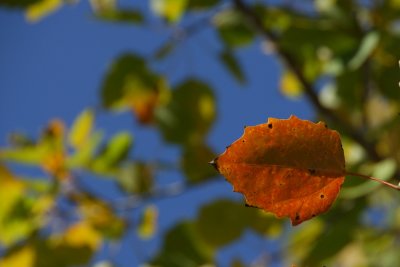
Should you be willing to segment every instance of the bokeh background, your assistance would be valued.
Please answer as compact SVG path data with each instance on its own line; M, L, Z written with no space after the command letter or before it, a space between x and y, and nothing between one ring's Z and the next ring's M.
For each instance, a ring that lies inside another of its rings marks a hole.
M191 1L180 0L128 1L95 0L85 1L31 0L18 3L3 1L0 11L0 161L1 170L0 207L0 266L138 266L142 264L161 266L300 266L392 266L400 261L398 251L400 216L398 192L371 182L350 178L331 211L293 229L288 220L275 218L270 214L244 207L244 199L207 163L243 134L243 126L264 123L268 117L287 118L291 115L314 121L323 120L342 134L348 169L388 180L397 174L399 121L398 56L400 4L396 1Z

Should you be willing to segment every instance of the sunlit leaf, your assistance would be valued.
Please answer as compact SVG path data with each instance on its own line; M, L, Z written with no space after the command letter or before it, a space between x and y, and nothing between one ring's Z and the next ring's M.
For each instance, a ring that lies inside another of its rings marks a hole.
M129 109L133 111L140 123L147 124L152 122L154 110L157 106L168 100L168 86L165 79L148 68L143 58L137 55L131 54L124 54L115 61L106 75L101 90L102 103L105 108L114 110Z
M112 138L100 152L96 157L92 163L91 168L96 172L102 173L113 172L115 171L115 167L127 158L128 154L133 143L133 138L131 134L127 132L121 132L112 137Z
M359 48L357 52L354 56L349 62L348 64L349 68L353 70L359 68L368 58L377 46L379 42L380 38L379 34L377 32L373 31L367 34L362 40Z
M216 158L212 163L217 169L233 186L235 191L243 194L247 204L274 213L278 218L286 216L290 218L293 225L297 225L304 221L312 218L328 210L335 200L344 181L345 171L344 155L339 134L335 131L328 129L322 121L317 124L292 116L286 120L269 118L267 123L245 128L243 136L230 145L223 154Z
M158 211L157 207L153 205L148 205L144 210L139 224L137 229L137 233L141 239L148 239L152 238L155 234L157 230L158 218Z
M93 10L95 18L105 21L123 23L130 23L137 24L142 23L144 19L141 12L136 9L129 9L127 8L121 9L117 7L117 0L89 0Z
M101 241L101 236L87 221L82 221L75 224L68 228L64 235L64 242L70 246L76 247L85 246L89 247L94 251L100 247Z
M34 264L35 260L36 254L32 246L28 245L27 245L18 250L17 250L13 253L6 255L1 258L0 259L0 267L33 267L36 265Z
M1 149L0 150L0 159L7 161L13 161L26 164L38 165L42 165L45 169L49 171L45 166L51 161L53 156L58 155L57 157L64 153L64 139L65 127L63 122L59 120L52 120L44 130L38 142L32 142L32 144L21 146L21 144L13 144L17 146ZM52 169L50 173L55 173L57 169Z
M302 94L303 90L302 86L298 80L298 79L293 73L289 71L285 71L282 75L281 77L280 84L280 91L286 96L290 98L296 98L300 96Z
M69 156L66 160L66 164L69 169L75 168L76 169L78 168L89 169L91 168L90 164L93 159L95 155L95 153L100 145L103 138L103 134L99 132L94 132L90 137L85 144L80 147L75 153Z
M54 200L52 196L48 194L50 187L50 183L45 180L23 180L15 176L5 167L0 164L0 194L2 201L0 201L0 245L9 246L14 244L19 241L23 240L34 231L45 225L47 221L46 213L54 206Z
M33 4L28 7L26 11L26 19L31 22L36 22L40 20L44 17L54 12L60 8L62 6L63 2L62 0L40 0L42 1Z
M151 0L150 3L151 8L154 13L164 18L169 22L178 22L184 13L187 5L190 0Z
M112 239L119 238L124 232L126 225L125 221L117 216L114 212L110 205L103 201L92 196L86 195L75 196L75 201L77 202L79 207L79 211L81 215L88 224L95 230L101 233L105 237Z
M88 109L86 109L76 118L72 126L68 136L69 140L69 142L73 148L78 149L80 148L87 142L90 135L92 131L94 122L94 114L92 110Z

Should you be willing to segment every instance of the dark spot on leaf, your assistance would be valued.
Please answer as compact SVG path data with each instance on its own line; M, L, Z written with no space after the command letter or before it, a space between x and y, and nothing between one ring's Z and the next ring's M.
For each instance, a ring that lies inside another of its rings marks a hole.
M268 126L268 128L272 129L272 123L269 123Z
M313 214L312 213L312 217L315 217L317 215Z
M312 175L316 173L316 170L314 169L308 169L309 173Z
M246 141L243 139L242 142L243 143Z
M296 214L295 220L297 221L301 219L300 218L299 214Z
M325 122L324 124L325 128L328 128L328 126Z
M248 128L247 127L247 125L244 125L244 129Z
M322 199L325 197L324 194L321 194L320 197Z
M226 149L227 149L232 145L228 145L227 147L226 145Z
M245 203L245 207L256 208L258 208L256 206Z

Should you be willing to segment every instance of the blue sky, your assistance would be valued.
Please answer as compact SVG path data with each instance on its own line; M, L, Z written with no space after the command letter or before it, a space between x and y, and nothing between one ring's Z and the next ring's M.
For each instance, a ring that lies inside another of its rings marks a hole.
M21 11L0 9L0 101L0 146L6 146L8 133L19 131L36 138L49 120L56 117L64 120L69 126L77 114L88 106L97 107L100 102L98 95L103 75L114 59L123 52L131 51L147 56L154 52L170 34L156 19L152 20L153 25L144 29L136 26L101 22L91 18L91 10L88 2L83 1L75 5L69 5L39 22L34 24L27 23ZM305 99L289 100L279 93L278 85L281 66L275 57L262 54L260 42L239 50L237 54L244 68L249 83L241 86L233 80L215 59L220 47L215 35L211 30L205 30L182 44L179 49L164 62L154 66L159 72L166 74L174 84L189 75L199 77L210 83L215 90L218 103L218 117L208 137L208 143L220 154L226 146L242 135L243 125L253 125L265 122L268 117L286 118L293 114L304 119L312 119L313 112ZM154 202L160 210L160 235L179 219L195 217L199 205L221 196L232 198L241 199L239 195L232 192L230 185L222 179L202 188L191 191L180 196ZM134 155L139 158L151 158L156 152L167 157L177 156L177 148L163 143L157 131L151 128L144 128L136 124L134 118L128 113L115 114L103 112L98 115L97 127L104 129L108 137L117 131L126 130L131 131L135 137ZM159 238L146 242L140 241L132 232L114 256L121 267L134 266L146 259L154 253L160 243ZM242 241L252 246L250 250L239 243L235 244L220 252L218 259L224 267L233 255L239 255L248 260L258 256L253 248L261 248L270 244L251 233L244 236ZM96 183L95 188L115 190L107 181L99 181L94 177L88 177L85 184ZM166 181L173 181L180 174L164 173ZM139 1L138 6L148 12L147 1ZM105 248L97 259L107 258L109 254ZM140 252L132 254L132 250L138 251L140 246Z

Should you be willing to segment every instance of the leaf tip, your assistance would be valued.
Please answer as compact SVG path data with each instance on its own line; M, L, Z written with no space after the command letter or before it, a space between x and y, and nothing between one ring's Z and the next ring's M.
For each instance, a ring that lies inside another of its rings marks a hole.
M218 157L214 159L209 162L210 166L211 164L219 173L218 164Z

